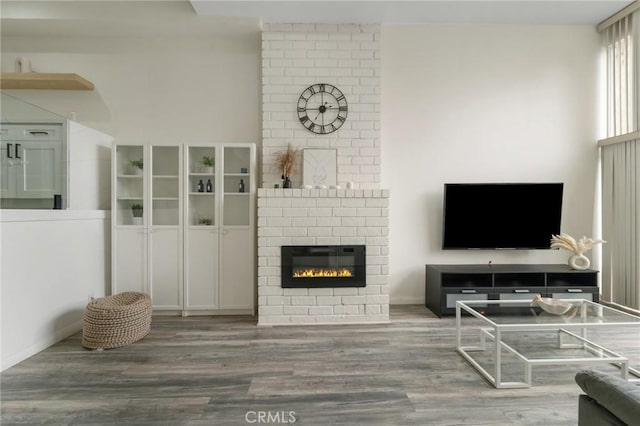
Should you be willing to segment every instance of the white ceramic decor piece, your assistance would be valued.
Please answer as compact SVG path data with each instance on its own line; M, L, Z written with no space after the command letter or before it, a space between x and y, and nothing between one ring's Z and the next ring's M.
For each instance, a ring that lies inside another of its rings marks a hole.
M568 263L571 268L577 270L586 270L590 265L590 261L584 254L584 252L592 248L595 244L606 243L606 241L589 238L583 236L580 240L576 241L573 237L567 234L562 233L559 235L552 235L550 248L555 249L559 249L561 248L569 251L574 254L569 258Z
M30 59L26 57L18 57L16 61L16 72L18 72L27 73L32 72Z
M541 297L540 293L536 295L532 300L530 304L532 306L537 306L546 312L555 315L563 315L569 313L574 306L569 302L557 299Z

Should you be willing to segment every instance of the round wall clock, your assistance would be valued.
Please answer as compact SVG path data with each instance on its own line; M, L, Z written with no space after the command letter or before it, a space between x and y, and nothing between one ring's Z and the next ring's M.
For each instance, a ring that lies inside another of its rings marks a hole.
M339 89L330 84L319 83L310 86L302 92L297 105L297 110L299 119L305 128L314 133L321 134L328 134L334 132L342 126L347 118L348 106L345 96Z

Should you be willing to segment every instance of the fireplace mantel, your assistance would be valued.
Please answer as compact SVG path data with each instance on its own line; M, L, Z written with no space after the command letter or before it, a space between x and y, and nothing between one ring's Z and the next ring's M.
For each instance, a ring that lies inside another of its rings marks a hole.
M304 189L262 188L258 190L258 197L271 198L389 198L389 189Z

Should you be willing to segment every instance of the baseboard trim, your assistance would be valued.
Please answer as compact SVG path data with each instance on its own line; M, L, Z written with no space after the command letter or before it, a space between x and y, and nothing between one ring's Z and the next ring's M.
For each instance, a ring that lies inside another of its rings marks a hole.
M84 320L80 319L60 329L56 330L52 336L34 344L16 354L10 356L6 359L2 359L2 364L0 368L0 371L4 371L9 368L25 360L47 348L72 335L82 330Z

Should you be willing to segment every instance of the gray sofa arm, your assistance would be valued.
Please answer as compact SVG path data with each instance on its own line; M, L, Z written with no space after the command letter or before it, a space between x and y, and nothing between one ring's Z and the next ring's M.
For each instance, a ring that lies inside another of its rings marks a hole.
M640 387L619 377L593 370L584 370L577 373L575 377L575 381L588 396L620 420L629 425L640 425Z

